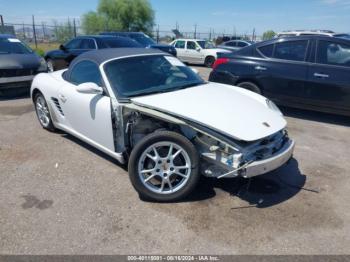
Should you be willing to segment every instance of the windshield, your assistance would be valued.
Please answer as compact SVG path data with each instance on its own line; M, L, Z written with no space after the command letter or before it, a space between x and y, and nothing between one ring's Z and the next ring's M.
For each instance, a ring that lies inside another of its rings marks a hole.
M215 48L214 44L213 43L209 41L201 40L202 41L197 41L197 43L202 47L200 48L206 49L210 49Z
M17 39L13 38L0 38L0 54L30 54L34 52L28 47Z
M116 37L114 38L107 38L103 39L104 44L106 48L114 48L131 47L142 47L139 43L128 38L122 37Z
M146 35L140 34L131 34L130 37L131 38L133 39L142 45L143 47L147 47L155 44L155 41L151 38Z
M158 55L149 55L147 56L142 56L117 59L105 64L104 69L106 74L113 89L118 95L118 97L126 98L136 96L173 91L206 83L191 69L175 58L170 56Z

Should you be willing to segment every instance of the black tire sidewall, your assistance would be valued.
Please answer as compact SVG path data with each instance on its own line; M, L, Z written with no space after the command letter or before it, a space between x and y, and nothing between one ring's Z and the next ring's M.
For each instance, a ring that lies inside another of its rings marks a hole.
M215 60L215 57L211 56L209 56L205 58L205 66L209 68L211 68L215 62L216 58Z
M237 86L244 89L254 92L254 93L261 94L261 91L259 87L255 84L251 82L242 82L237 85Z
M189 140L183 136L177 133L169 131L159 131L146 136L135 146L131 153L128 166L129 175L131 182L135 189L139 194L142 199L150 200L158 202L170 202L177 201L184 198L190 193L191 193L198 183L200 177L199 168L199 156L197 151L193 144ZM145 187L140 179L138 172L138 168L139 160L143 152L151 145L163 141L167 141L175 143L182 147L187 153L191 161L191 170L190 177L184 187L172 194L158 194L149 190Z

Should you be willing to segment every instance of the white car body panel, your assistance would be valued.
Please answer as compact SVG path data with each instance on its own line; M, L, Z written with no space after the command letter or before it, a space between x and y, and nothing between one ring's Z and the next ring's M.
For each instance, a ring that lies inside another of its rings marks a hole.
M217 54L220 53L232 53L229 51L224 49L218 48L205 49L201 48L199 44L197 43L198 39L178 39L174 41L170 44L173 45L177 41L185 41L185 48L176 48L177 52L177 56L181 61L196 64L204 64L205 60L208 56L211 56L217 59ZM199 50L187 49L187 42L190 42L188 41L195 42Z
M222 133L235 139L247 141L254 141L271 135L281 130L286 127L286 122L281 115L267 107L265 98L249 91L244 90L240 88L216 83L211 83L168 93L158 94L141 97L131 99L136 104L165 112L200 124Z
M122 155L115 152L113 133L111 118L111 98L100 95L82 94L77 91L74 85L64 80L62 75L65 70L61 70L51 73L40 74L35 77L31 87L31 94L33 94L33 90L37 89L44 95L50 109L52 119L55 127L65 131L93 146L124 163ZM58 99L64 115L60 111L52 99L53 97Z

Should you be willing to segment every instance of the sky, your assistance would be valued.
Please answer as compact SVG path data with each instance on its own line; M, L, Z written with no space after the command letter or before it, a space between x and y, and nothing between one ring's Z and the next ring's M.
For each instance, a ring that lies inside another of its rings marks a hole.
M216 32L229 34L234 32L242 34L250 33L255 29L258 34L271 29L275 31L298 29L327 29L339 32L350 32L350 0L227 0L149 0L155 12L155 23L159 25L160 30L168 31L175 28L177 22L181 31L193 31L196 23L198 32L207 32L212 29ZM0 0L0 14L4 16L5 23L30 23L31 15L35 15L36 20L39 24L43 21L49 24L54 20L59 21L66 21L69 17L78 19L86 12L96 10L98 0Z

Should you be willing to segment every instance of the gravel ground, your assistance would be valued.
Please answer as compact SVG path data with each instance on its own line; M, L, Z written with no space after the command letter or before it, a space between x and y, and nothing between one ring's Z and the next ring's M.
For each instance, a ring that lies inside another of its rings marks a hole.
M287 165L272 173L253 179L249 188L245 179L232 179L216 180L203 178L197 190L185 201L173 204L160 204L141 201L131 185L126 170L114 160L67 134L47 132L40 127L29 98L0 101L0 254L242 254L348 254L350 249L350 163L349 159L350 137L350 118L283 108L289 124L290 135L297 143L294 159ZM210 70L198 66L203 77L207 77Z

